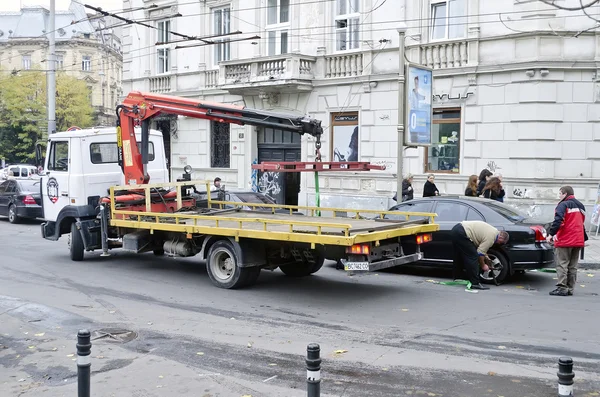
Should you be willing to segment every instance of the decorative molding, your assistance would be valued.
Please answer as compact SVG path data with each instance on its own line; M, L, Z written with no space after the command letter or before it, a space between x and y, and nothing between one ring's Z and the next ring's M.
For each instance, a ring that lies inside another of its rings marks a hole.
M259 98L265 102L272 106L278 105L280 98L280 94L277 92L270 92L260 91L259 94Z

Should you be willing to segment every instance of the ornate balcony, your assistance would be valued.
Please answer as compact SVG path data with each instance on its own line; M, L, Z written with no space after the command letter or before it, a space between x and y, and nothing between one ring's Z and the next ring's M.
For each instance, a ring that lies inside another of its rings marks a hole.
M155 76L149 78L149 88L150 92L157 93L167 93L172 91L171 84L171 76Z
M266 57L250 60L239 60L222 62L219 67L219 76L218 85L220 89L228 90L231 94L257 94L271 90L279 92L289 92L308 91L312 90L312 81L315 77L316 57L294 54L285 54L278 56Z
M471 39L465 39L461 40L447 41L407 46L410 59L420 64L425 65L435 70L440 69L447 69L478 66L478 41Z

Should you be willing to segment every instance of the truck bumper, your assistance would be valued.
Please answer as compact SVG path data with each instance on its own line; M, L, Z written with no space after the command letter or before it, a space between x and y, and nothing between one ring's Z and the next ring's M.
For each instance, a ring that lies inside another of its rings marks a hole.
M56 222L45 222L40 225L41 227L41 234L43 238L49 240L53 241L57 241L59 237L57 233L56 232Z
M423 255L420 251L416 253L399 257L383 260L375 262L355 262L344 259L341 260L345 270L349 271L360 272L360 271L369 272L376 271L396 266L414 262L421 260L423 257Z

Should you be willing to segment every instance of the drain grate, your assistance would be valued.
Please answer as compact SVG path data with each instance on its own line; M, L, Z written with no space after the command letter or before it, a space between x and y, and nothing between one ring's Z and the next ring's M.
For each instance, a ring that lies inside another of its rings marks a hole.
M91 340L101 340L109 342L120 343L126 343L131 341L137 338L138 334L135 332L130 330L118 328L106 328L102 329L96 330L91 333Z

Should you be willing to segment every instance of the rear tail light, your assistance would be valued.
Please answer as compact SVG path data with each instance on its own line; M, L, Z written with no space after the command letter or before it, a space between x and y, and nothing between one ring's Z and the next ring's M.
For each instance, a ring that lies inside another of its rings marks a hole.
M426 243L432 241L432 234L428 233L426 234L420 234L416 236L416 243L420 245L421 244Z
M346 248L346 253L351 254L365 255L369 255L370 253L370 248L369 244L356 244L354 245Z
M34 198L30 195L28 195L23 199L23 203L27 205L37 204Z
M535 232L535 242L538 243L544 242L546 241L547 233L544 227L539 225L535 225L537 226L533 226L529 227Z

